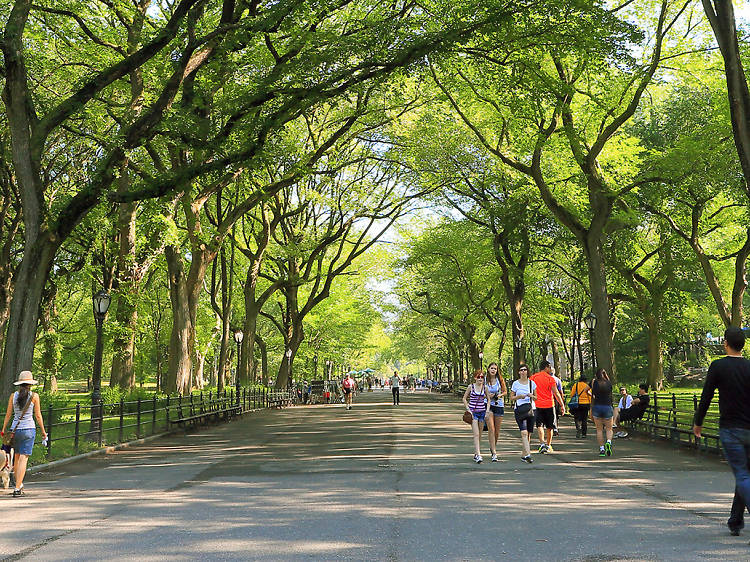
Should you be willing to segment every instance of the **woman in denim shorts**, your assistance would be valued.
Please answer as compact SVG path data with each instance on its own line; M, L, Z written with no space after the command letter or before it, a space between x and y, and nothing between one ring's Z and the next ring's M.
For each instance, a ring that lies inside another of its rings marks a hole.
M600 368L595 375L595 379L592 384L591 389L593 397L591 413L596 429L599 446L599 456L612 456L612 438L613 434L612 423L613 414L612 399L612 385L605 370Z
M10 431L14 434L13 445L15 453L14 468L15 480L14 497L24 496L23 482L29 457L32 453L36 435L35 419L39 427L44 440L48 439L41 414L40 398L38 394L31 392L31 385L37 384L30 371L22 371L14 385L20 388L9 399L8 405L2 429L2 436L7 431L12 411L14 415L13 422L10 427Z

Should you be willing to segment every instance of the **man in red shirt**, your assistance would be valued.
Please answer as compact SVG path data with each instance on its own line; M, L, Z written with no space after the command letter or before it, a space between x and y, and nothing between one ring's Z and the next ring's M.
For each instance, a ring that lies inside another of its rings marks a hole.
M530 378L537 386L536 415L536 424L539 434L540 443L539 453L547 453L553 451L551 444L555 422L555 415L554 406L555 400L561 405L561 415L565 415L565 406L564 401L557 388L556 381L551 375L551 364L545 360L540 363L540 371L534 374Z

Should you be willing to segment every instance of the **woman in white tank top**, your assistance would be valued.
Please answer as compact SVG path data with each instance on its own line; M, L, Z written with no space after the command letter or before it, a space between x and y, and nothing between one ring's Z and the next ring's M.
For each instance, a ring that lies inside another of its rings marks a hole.
M48 439L41 414L40 398L38 394L31 392L31 385L38 384L30 371L22 371L14 384L19 389L10 396L2 429L2 435L9 430L14 434L13 445L15 452L14 472L15 476L15 488L12 496L16 497L24 495L23 484L29 456L31 456L36 435L36 424L38 424L44 440ZM12 411L14 415L13 423L9 426Z

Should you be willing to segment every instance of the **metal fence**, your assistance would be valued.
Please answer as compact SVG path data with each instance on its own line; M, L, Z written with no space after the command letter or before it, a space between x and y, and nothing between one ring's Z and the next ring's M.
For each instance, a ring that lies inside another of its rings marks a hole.
M234 389L220 393L208 392L193 393L187 396L170 396L132 401L121 400L115 403L106 403L99 406L77 403L73 406L58 408L48 407L44 415L48 435L47 458L72 456L84 451L129 441L168 431L176 426L202 425L221 418L227 419L235 415L254 410L292 405L297 401L297 391L273 391L257 388L249 389L245 388L237 395Z
M721 453L721 448L719 438L719 412L716 398L712 403L703 423L702 440L697 440L692 431L694 414L697 409L700 397L698 393L687 394L665 393L658 393L654 392L651 396L650 403L641 419L628 423L628 425L637 431L649 434L654 437L670 441L676 445L686 446L700 450Z

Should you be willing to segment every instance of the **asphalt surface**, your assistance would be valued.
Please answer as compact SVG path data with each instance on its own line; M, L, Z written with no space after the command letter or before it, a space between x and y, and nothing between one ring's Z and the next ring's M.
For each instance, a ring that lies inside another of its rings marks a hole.
M506 417L499 441L500 463L490 463L486 439L483 444L485 463L474 465L470 429L461 420L462 407L455 396L402 393L402 406L392 407L389 393L378 391L359 395L351 412L340 405L307 406L251 414L230 423L183 434L28 476L23 499L0 494L6 517L0 539L0 556L7 560L442 560L750 560L749 536L731 537L725 527L734 484L729 468L716 458L637 439L615 440L614 456L599 459L594 437L576 441L569 416L564 419L552 455L534 455L535 464L527 465L520 461L520 439L511 415Z

